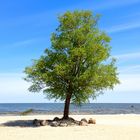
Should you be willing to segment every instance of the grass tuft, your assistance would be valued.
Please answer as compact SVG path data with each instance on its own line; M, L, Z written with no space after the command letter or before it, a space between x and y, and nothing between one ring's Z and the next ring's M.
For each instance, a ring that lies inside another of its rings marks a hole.
M28 114L33 112L33 109L30 109L26 110L20 113L20 115L28 115Z

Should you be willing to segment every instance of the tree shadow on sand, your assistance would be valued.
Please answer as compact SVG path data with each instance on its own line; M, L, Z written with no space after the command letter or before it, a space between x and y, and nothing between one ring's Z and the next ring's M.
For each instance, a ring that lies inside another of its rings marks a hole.
M74 120L73 118L69 118L65 119L66 118L60 118L56 117L52 120L40 120L36 119L32 120L19 120L9 121L2 124L0 124L0 126L13 127L37 127L44 126L48 125L46 126L56 127L60 127L75 126L88 126L88 124L96 124L96 120L91 118L87 121L85 118L81 119L81 121Z
M35 127L33 124L33 120L17 120L13 121L10 121L0 124L0 126L13 127Z

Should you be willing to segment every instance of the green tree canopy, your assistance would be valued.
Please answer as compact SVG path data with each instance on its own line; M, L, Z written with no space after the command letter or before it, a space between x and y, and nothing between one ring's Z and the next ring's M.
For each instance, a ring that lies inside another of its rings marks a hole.
M49 99L53 98L61 100L65 100L64 114L64 118L68 118L69 112L69 106L70 102L78 104L88 102L89 98L93 97L94 98L101 93L106 89L113 89L114 85L118 84L119 82L117 75L117 69L115 65L115 59L110 56L110 52L111 48L109 44L110 42L110 37L104 32L100 31L97 25L99 17L98 15L94 15L91 11L76 11L72 12L68 11L58 18L60 23L58 27L54 33L52 33L51 40L51 47L46 49L43 55L39 59L34 61L33 65L29 67L26 67L25 72L27 75L26 80L32 83L31 88L30 86L29 91L34 92L38 92L42 90Z

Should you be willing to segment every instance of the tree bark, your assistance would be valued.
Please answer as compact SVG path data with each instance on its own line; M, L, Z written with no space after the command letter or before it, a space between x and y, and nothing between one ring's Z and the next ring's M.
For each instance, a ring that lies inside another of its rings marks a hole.
M71 97L72 94L70 93L68 93L66 97L64 109L63 119L68 119L69 115L69 110Z

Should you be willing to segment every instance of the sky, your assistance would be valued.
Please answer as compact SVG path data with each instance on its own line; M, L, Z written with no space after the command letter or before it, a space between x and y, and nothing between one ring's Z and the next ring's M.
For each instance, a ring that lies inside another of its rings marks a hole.
M120 85L115 86L114 90L109 91L109 90L104 91L106 94L101 95L95 100L91 100L91 102L100 103L140 103L140 7L140 0L119 0L115 1L111 0L102 0L104 1L96 0L66 0L68 1L48 0L3 0L5 1L0 0L0 103L39 103L54 102L54 100L50 100L46 99L42 93L29 93L28 88L31 85L22 79L26 76L23 72L26 66L30 66L33 59L38 59L43 53L45 49L51 47L50 37L52 32L54 32L58 25L57 17L67 11L80 10L89 10L93 11L93 14L100 14L101 16L98 26L99 26L100 30L105 31L112 39L110 45L112 46L111 55L117 58L117 65L119 74L119 78L121 83Z

